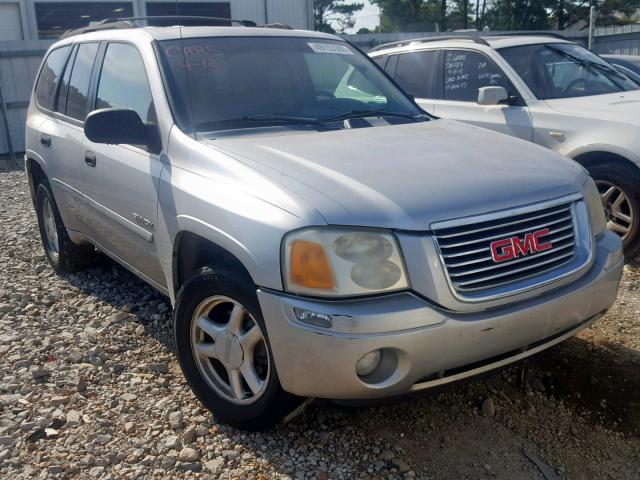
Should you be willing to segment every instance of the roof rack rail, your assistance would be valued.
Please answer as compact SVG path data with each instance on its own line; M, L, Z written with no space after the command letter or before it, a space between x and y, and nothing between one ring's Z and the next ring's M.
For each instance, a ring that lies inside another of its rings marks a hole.
M414 43L426 43L447 40L465 40L484 45L489 45L485 40L478 35L447 35L443 36L438 36L417 38L404 40L383 44L375 47L368 52L373 52L389 48L402 46Z
M494 32L483 32L482 36L486 37L513 36L545 36L552 37L565 40L568 40L568 37L556 32L532 31L520 31L518 32Z
M265 28L278 29L293 30L293 28L289 25L281 23L270 23L266 24L262 24L258 27Z
M62 34L59 39L61 39L80 34L104 30L116 29L137 28L138 26L135 22L147 20L170 20L174 19L178 22L185 20L196 20L204 22L208 21L213 22L223 22L236 23L248 27L253 27L257 26L256 22L249 20L239 20L220 17L198 16L176 15L165 15L161 16L150 16L111 18L104 19L99 22L81 28L69 30Z

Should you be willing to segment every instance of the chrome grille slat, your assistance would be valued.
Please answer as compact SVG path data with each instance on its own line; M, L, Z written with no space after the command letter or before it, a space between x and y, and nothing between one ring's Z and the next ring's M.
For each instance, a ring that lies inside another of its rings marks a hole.
M450 248L459 247L471 244L504 238L516 235L520 233L524 233L536 230L563 222L567 222L571 220L571 215L551 222L538 224L539 225L529 226L520 229L494 235L490 237L485 237L465 242L461 242L453 244L440 244L441 248ZM562 228L573 228L572 224Z
M468 218L457 221L443 222L445 228L435 229L434 234L449 281L454 289L462 294L490 290L548 273L569 263L577 253L577 240L575 236L575 224L573 203L574 199L551 206L544 206L537 210L533 207L528 210L515 209L513 216L508 212L504 212L495 218L485 214L476 224ZM502 262L494 262L491 252L491 243L496 240L518 237L522 240L527 233L531 233L549 228L549 234L542 236L539 241L553 244L552 249L526 253Z
M503 263L494 264L490 266L473 270L466 271L462 273L450 273L450 277L455 279L486 271L490 271L502 268L507 268L515 264L526 263L541 257L547 256L560 250L564 250L569 247L573 248L575 245L573 242L566 245L561 246L554 249L545 251L537 254L523 257ZM506 273L515 273L515 271L511 270Z
M553 249L549 250L533 255L523 257L503 263L492 264L492 265L486 267L473 270L469 270L462 273L450 273L450 278L457 278L485 271L508 267L515 264L528 262L540 257L552 254L560 250L575 246L574 241L565 245L562 245ZM490 256L488 260L492 260Z
M447 259L448 258L454 258L462 256L470 255L475 253L479 253L485 251L490 251L489 247L484 247L479 249L450 254L443 254L443 258ZM443 248L442 246L441 249Z
M542 275L549 272L562 267L571 261L571 257L560 264L556 265L552 265L545 269L539 271L518 277L518 281L523 280L530 279L537 276ZM486 287L482 286L481 287L469 288L459 288L456 290L466 293L487 291ZM507 280L505 281L495 282L490 286L493 288L497 288L512 284L514 283L514 280Z
M490 255L481 258L457 263L447 263L447 267L450 269L473 264L479 263L483 261L492 261L492 257ZM569 238L573 238L574 236L573 232L562 236L557 238L553 237L557 232L552 232L545 237L545 241L549 242L554 243L560 242ZM484 252L490 253L490 248L486 247L488 248L484 248L460 254L447 255L443 255L443 258L455 258L462 255L467 255Z
M562 209L549 212L531 217L493 226L484 227L471 230L453 233L449 234L439 235L439 238L443 239L446 238L451 238L455 237L484 231L491 230L518 224L533 220L535 220L562 213L570 212L570 208L562 208Z
M571 256L575 253L573 251L567 253L563 255L557 256L542 262L539 262L533 265L528 265L524 267L510 271L501 273L494 275L468 281L456 282L458 285L462 286L484 282L488 280L492 280L498 278L529 270L558 260L564 258Z

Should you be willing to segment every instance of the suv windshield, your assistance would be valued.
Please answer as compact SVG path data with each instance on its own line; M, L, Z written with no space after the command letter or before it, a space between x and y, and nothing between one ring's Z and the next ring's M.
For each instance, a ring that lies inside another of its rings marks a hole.
M321 122L363 116L368 112L373 116L383 116L391 123L414 121L422 118L423 112L380 71L372 61L345 42L322 39L287 37L208 37L178 39L159 42L162 61L169 87L177 123L183 130L203 132L278 124L306 124L318 126Z
M541 44L504 48L498 50L515 71L520 75L538 99L548 99L569 98L613 93L639 89L637 85L609 64L593 53L578 45L566 43L556 43L552 44Z

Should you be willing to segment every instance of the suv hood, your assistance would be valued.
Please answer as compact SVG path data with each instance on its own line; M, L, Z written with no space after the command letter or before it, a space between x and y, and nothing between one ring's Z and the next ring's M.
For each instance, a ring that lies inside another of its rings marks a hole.
M636 125L640 125L640 116L637 114L640 109L640 90L634 90L620 93L588 96L582 97L563 99L546 100L547 105L558 112L583 117L589 117L599 121L611 121Z
M299 132L277 136L209 140L205 142L268 176L302 198L322 215L328 224L379 227L412 230L426 230L432 222L494 211L538 202L581 191L586 173L578 164L541 147L497 133L447 120L437 120L428 122L323 132Z

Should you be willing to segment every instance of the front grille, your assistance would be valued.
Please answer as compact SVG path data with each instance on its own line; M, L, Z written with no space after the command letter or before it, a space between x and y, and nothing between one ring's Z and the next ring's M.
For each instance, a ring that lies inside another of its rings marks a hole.
M537 276L558 268L570 262L576 253L576 243L572 202L512 215L507 212L495 218L435 230L434 233L450 282L456 291L469 294L496 288ZM539 239L542 243L552 243L552 248L535 253L531 253L498 263L493 260L491 246L492 242L517 236L523 238L526 234L549 228L549 233Z

